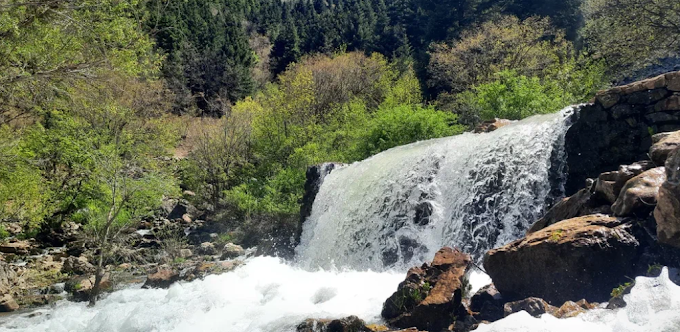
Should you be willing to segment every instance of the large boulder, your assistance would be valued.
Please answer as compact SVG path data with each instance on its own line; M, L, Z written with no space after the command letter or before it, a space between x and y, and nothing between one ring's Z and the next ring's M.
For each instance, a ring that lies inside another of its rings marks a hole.
M470 299L469 309L474 313L474 317L479 321L487 321L492 322L500 319L504 317L504 302L501 294L500 294L492 283L478 290Z
M222 252L221 259L223 260L236 258L245 254L245 250L239 245L238 245L231 243L227 243L224 247Z
M666 180L659 190L657 205L654 211L654 215L657 225L657 235L660 242L676 247L680 247L680 148L676 148L669 156L666 162Z
M631 233L631 225L620 219L598 214L565 220L528 235L524 238L488 252L484 260L485 269L492 279L495 286L506 299L523 299L529 297L539 297L552 304L560 305L566 301L585 299L598 302L608 300L611 289L626 281L628 276L633 275L634 263L638 257L639 242Z
M653 144L649 151L649 155L651 159L657 166L661 166L665 164L666 160L671 152L677 148L680 144L680 131L674 131L676 132L664 133L660 133L652 136Z
M460 302L467 291L468 283L466 275L471 263L471 257L456 249L446 247L437 252L432 263L412 268L408 271L406 280L399 284L397 291L385 301L381 314L389 325L401 328L415 327L422 330L437 331L448 328L459 317L463 317L466 313Z
M8 254L27 255L31 253L35 253L36 251L35 247L29 241L21 240L14 240L16 241L7 242L0 245L0 252Z
M641 213L648 213L656 205L659 189L666 178L665 167L658 167L644 172L627 181L625 185L622 189L616 201L612 206L613 214L621 217L630 215L640 210Z

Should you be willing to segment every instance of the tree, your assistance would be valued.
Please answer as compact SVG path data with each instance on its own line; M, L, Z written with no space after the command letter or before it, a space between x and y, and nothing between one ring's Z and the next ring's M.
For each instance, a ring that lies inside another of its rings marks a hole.
M488 82L493 79L495 73L505 70L516 70L520 75L541 77L553 73L574 54L572 44L564 39L564 33L552 27L548 19L534 17L521 21L515 17L507 16L483 24L479 27L466 30L461 34L461 38L452 45L442 44L435 44L430 52L431 60L429 67L430 79L427 84L436 91L442 92L457 93L468 90L475 85Z
M672 0L586 0L581 7L585 18L585 25L581 31L582 36L589 48L607 62L610 72L620 77L634 70L642 68L660 59L668 57L677 57L680 51L680 2Z

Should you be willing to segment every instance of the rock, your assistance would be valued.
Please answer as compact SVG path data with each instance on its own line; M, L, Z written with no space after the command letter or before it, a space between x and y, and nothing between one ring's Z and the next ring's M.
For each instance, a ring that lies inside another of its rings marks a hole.
M513 122L511 120L495 118L495 119L487 121L485 121L475 127L474 132L477 133L486 133L494 131Z
M180 249L179 253L179 257L184 258L184 259L192 257L193 255L192 251L189 249Z
M195 192L188 190L184 190L183 193L184 197L185 196L195 197L196 196Z
M170 267L166 265L162 265L156 269L153 273L147 276L147 279L142 288L168 288L174 283L180 280L180 276L178 272Z
M634 177L650 169L654 168L654 164L650 161L643 161L641 162L637 162L630 165L620 166L618 171L602 173L598 178L595 187L595 194L599 197L607 201L612 204L616 201L625 183Z
M504 306L504 316L508 316L511 314L521 311L525 311L531 315L531 316L538 317L546 313L553 313L557 311L557 308L549 304L544 300L540 298L534 297L530 297L523 300L516 301L507 303Z
M648 212L644 210L651 210L656 204L659 188L666 179L665 167L658 167L644 172L627 181L625 185L622 189L616 201L612 206L612 210L615 215L620 217L630 215L638 210L642 210L642 212Z
M200 244L200 245L197 249L197 253L200 255L205 255L210 256L215 255L217 254L217 250L214 244L210 242L204 242Z
M297 326L297 331L300 332L371 332L372 330L367 327L364 321L355 316L351 316L341 319L308 319Z
M90 275L88 276L76 276L70 279L66 282L64 287L65 291L72 295L73 300L78 301L85 301L89 300L90 293L94 287L95 279L95 275ZM107 272L103 277L100 283L100 291L105 291L110 290L114 287L110 279L110 276Z
M12 296L8 294L6 294L1 297L0 298L0 312L11 312L15 311L19 309L19 306Z
M496 288L507 299L521 299L529 297L539 297L551 303L561 304L569 300L603 301L609 298L609 291L625 280L627 276L633 275L634 263L638 257L639 243L630 231L631 226L620 219L603 215L591 215L564 220L504 246L490 251L486 255L484 261L485 270L491 277Z
M232 243L229 243L224 246L221 258L223 260L228 259L232 259L241 256L245 254L245 250L240 246Z
M669 133L663 133L654 135L652 139L654 143L651 147L649 151L650 158L655 164L659 166L663 166L670 152L677 148L680 144L680 131Z
M188 214L183 214L181 218L183 222L187 224L191 224L193 222L193 218L192 215Z
M3 223L3 225L6 231L11 235L15 236L19 234L23 231L23 227L18 223L14 222L9 222L11 223Z
M570 301L566 301L559 309L552 313L554 317L561 318L569 318L574 317L582 313L584 313L588 310L595 308L595 306L590 304L586 300L582 300L577 302Z
M618 103L620 99L620 95L619 94L612 91L606 91L604 92L598 92L596 96L597 101L606 109L610 108Z
M654 216L657 226L657 235L659 242L680 248L680 148L676 148L669 156L666 162L666 180L659 190L657 206L654 211Z
M0 294L6 294L13 290L16 285L19 281L20 278L14 269L8 264L6 262L0 261Z
M93 274L95 271L95 267L88 262L87 258L83 256L77 257L70 256L65 259L62 267L60 272L67 274L77 274L75 275Z
M31 245L28 241L17 240L17 241L10 242L2 244L0 244L0 252L8 254L26 255L30 254L33 249Z
M654 109L656 112L667 111L676 111L680 110L680 96L676 93L663 100L659 101L655 106Z
M487 321L492 322L500 319L504 317L504 302L500 293L496 290L495 285L491 284L482 288L475 293L470 300L469 309L475 313L474 318L480 321Z
M567 198L565 198L556 204L540 219L531 226L527 232L527 235L535 232L558 222L564 220L593 213L595 208L599 205L594 198L590 188L584 188L572 196Z
M295 236L295 244L299 243L300 237L302 233L302 225L311 214L312 206L320 188L326 176L328 176L331 172L337 168L344 166L342 163L322 163L324 164L315 165L308 168L306 172L306 180L304 186L304 193L301 204L300 213L300 218Z
M177 201L172 200L166 204L170 205L172 203L176 202L168 214L166 218L172 220L177 219L183 219L183 215L187 215L196 217L200 217L201 214L198 209L191 204L187 201L182 199Z
M406 280L399 284L397 291L384 302L381 314L386 320L389 325L401 328L415 327L422 330L437 331L447 328L456 320L467 314L461 304L462 299L467 291L468 283L466 277L471 261L470 256L458 250L446 247L437 252L432 263L412 268L408 271Z

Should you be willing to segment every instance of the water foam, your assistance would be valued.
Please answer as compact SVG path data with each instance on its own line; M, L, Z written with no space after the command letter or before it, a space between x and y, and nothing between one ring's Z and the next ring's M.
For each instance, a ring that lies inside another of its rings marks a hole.
M294 331L297 324L308 318L341 318L354 314L369 322L378 322L383 301L392 294L404 277L403 273L390 272L322 271L309 272L288 265L275 258L259 257L251 260L244 266L232 272L220 275L208 276L205 280L176 284L167 290L151 289L126 289L112 293L91 309L84 304L62 301L52 309L40 309L35 317L24 315L0 318L0 331L43 332L88 331L109 332L193 332L197 331L242 332L279 332Z
M489 325L482 325L475 331L482 332L568 332L576 331L589 332L675 332L680 331L680 287L671 280L678 281L678 270L672 270L669 278L669 268L664 268L660 276L656 278L638 277L630 294L623 296L628 306L617 310L596 309L572 318L558 319L548 314L544 314L539 318L534 318L524 311L516 313Z

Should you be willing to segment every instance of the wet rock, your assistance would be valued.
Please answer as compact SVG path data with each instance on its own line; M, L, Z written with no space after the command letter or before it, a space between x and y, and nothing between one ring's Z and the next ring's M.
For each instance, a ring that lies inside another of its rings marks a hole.
M469 309L475 313L474 318L480 321L487 321L492 322L500 319L504 317L504 302L502 297L493 284L491 284L482 288L475 293L470 300Z
M180 276L179 272L166 265L163 265L158 267L155 271L147 276L147 279L142 288L168 288L174 283L180 280Z
M508 299L520 299L530 297L539 297L551 303L561 304L566 301L584 299L598 302L608 299L610 290L633 274L635 262L639 255L638 251L639 243L631 233L631 225L620 219L603 215L591 215L564 220L504 246L490 251L486 255L484 261L485 270L491 277L496 288Z
M666 180L659 189L658 202L654 212L654 216L657 226L657 235L659 242L680 248L680 148L676 148L669 156L666 162Z
M495 118L495 119L487 121L485 121L475 127L474 132L477 133L486 133L494 131L513 122L511 120Z
M93 274L95 271L95 267L88 262L87 258L83 256L78 257L68 256L64 261L61 271L62 273L69 274L83 275L84 274Z
M217 250L214 244L210 242L204 242L200 244L200 245L196 250L199 255L205 255L210 256L215 255L217 254Z
M345 165L341 163L322 163L324 164L315 165L308 168L306 174L306 180L304 186L304 193L301 204L300 214L300 218L295 236L295 243L299 243L300 237L302 233L302 225L311 214L313 204L317 194L326 176L327 176L334 170Z
M0 312L11 312L15 311L19 309L19 306L12 296L8 294L6 294L1 297L0 298Z
M596 306L591 304L584 300L576 302L570 301L566 301L559 309L552 313L554 317L561 318L569 318L574 317L582 313L584 313L588 310L594 309Z
M364 321L355 316L351 316L341 319L309 319L298 325L296 330L299 332L371 332L372 330L367 327Z
M471 261L470 256L456 249L446 247L437 252L432 263L412 268L408 271L406 280L399 284L397 291L385 301L381 314L389 325L401 328L415 327L422 330L437 331L447 328L457 319L467 314L461 303L463 296L467 291L468 283L466 277Z
M245 250L240 246L232 243L229 243L224 246L222 253L221 259L223 260L236 258L245 254Z
M658 167L653 169L646 171L626 182L612 208L613 214L620 217L630 215L639 210L643 213L653 209L656 204L659 188L666 179L665 167Z
M525 311L531 315L531 316L538 317L546 313L554 313L559 309L549 304L544 300L540 298L535 297L532 297L521 300L507 303L504 306L504 317L520 311Z

